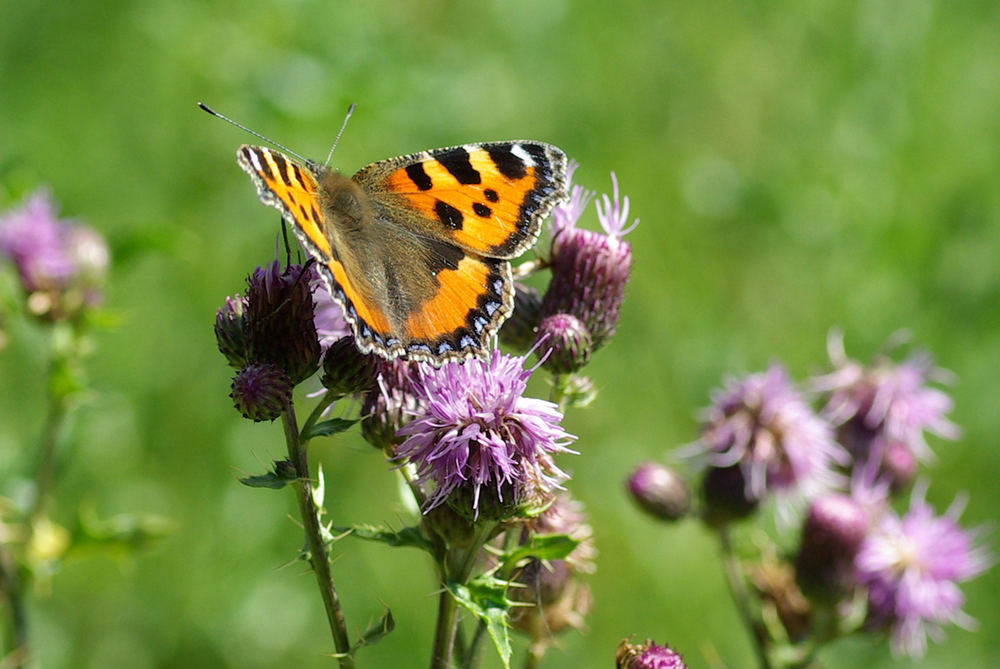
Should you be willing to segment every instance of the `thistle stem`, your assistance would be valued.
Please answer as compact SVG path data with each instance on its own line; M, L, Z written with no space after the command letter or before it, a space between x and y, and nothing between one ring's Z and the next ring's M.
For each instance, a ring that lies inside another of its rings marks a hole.
M762 622L753 614L750 604L750 596L741 570L733 548L731 536L727 527L722 527L719 532L721 551L730 592L742 621L748 632L757 655L761 669L771 669L772 665L768 656L768 634Z
M439 596L438 613L430 669L448 669L451 665L452 650L456 639L458 603L444 584Z
M308 440L301 440L293 405L291 401L282 416L289 458L296 471L297 480L294 486L312 565L323 601L341 669L353 669L354 664L342 609L332 578L328 554L323 540L318 513L312 490L312 482L309 472L307 448Z

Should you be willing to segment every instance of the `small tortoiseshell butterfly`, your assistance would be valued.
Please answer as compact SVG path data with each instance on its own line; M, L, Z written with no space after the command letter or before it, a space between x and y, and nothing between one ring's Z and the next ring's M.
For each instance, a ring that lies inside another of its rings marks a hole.
M400 358L429 362L435 366L484 354L488 341L512 311L514 295L509 261L530 248L538 237L544 217L567 196L566 157L560 149L546 143L522 140L471 144L425 151L372 163L349 178L310 160L302 164L278 151L258 146L242 145L237 152L237 164L250 175L262 203L277 208L310 254L314 257L334 299L341 305L361 351L389 359Z

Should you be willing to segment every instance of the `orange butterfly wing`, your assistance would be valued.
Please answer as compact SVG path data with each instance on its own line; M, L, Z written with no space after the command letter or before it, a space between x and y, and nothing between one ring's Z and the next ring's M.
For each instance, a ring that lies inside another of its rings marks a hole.
M401 216L401 222L410 225L417 234L446 239L466 250L481 256L508 259L515 258L532 245L540 232L542 222L554 205L566 198L566 156L559 148L541 142L516 141L473 144L433 150L373 163L359 171L353 178L376 198L391 206L407 209L420 216Z

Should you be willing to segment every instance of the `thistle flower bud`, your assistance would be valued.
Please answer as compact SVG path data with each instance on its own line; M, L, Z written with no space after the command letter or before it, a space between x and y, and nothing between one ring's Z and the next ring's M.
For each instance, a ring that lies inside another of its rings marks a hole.
M376 367L374 357L362 353L358 350L353 337L348 336L339 339L330 345L323 357L323 371L322 384L330 391L340 396L348 395L364 391L372 386Z
M585 325L575 316L564 313L558 313L544 318L538 326L537 339L540 357L546 355L542 364L544 368L556 374L566 374L576 372L588 363L593 347L591 335Z
M661 646L649 639L642 644L630 644L627 639L621 642L616 653L616 669L687 669L682 656L665 645Z
M504 323L499 332L500 339L503 344L520 353L527 352L534 343L536 330L540 319L541 298L539 292L533 287L515 283L515 289L514 308L512 313Z
M246 340L248 359L254 362L269 362L285 370L293 384L298 384L313 374L318 369L321 351L314 322L314 304L311 292L309 276L300 276L303 271L302 266L289 266L283 270L276 261L267 268L259 268L247 279Z
M281 415L291 401L293 385L287 373L276 365L269 363L250 363L238 372L234 378L230 395L236 408L243 416L256 422L265 421L272 421Z
M838 494L830 494L815 499L810 506L803 527L799 550L796 560L796 579L805 593L827 601L835 601L850 592L854 584L854 560L869 528L869 516L863 505L849 496Z
M541 648L551 643L557 633L569 628L582 628L585 617L592 607L592 596L589 588L583 580L583 576L595 570L594 560L596 552L593 543L593 532L587 521L582 505L563 492L557 496L550 507L526 524L522 533L522 543L530 542L534 535L565 534L579 542L565 559L544 561L532 559L514 574L513 581L521 586L509 589L509 596L514 600L532 606L512 608L511 621L515 628L527 634Z
M231 366L238 369L244 367L247 363L245 339L245 322L244 315L246 307L246 300L237 294L234 298L227 297L224 306L217 311L214 329L219 350L224 355Z
M738 465L727 467L711 467L706 470L702 485L702 495L705 507L705 520L709 525L720 526L749 516L758 508L760 500L750 496L742 468Z
M409 422L412 417L421 412L424 404L413 390L413 383L417 373L417 364L396 359L391 361L376 360L372 386L367 391L362 402L361 415L361 436L372 445L391 455L396 447L404 441L404 437L397 437L397 431Z
M645 511L657 519L668 521L675 521L687 516L691 507L691 494L689 486L674 470L658 463L648 462L637 467L627 481L627 489L634 501Z

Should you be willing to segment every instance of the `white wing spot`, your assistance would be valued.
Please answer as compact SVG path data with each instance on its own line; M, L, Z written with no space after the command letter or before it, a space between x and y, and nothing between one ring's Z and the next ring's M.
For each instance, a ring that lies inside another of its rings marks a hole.
M526 167L534 167L535 163L534 160L529 153L524 150L522 146L518 144L514 144L511 148L511 153L523 161Z

